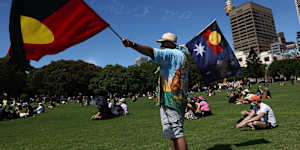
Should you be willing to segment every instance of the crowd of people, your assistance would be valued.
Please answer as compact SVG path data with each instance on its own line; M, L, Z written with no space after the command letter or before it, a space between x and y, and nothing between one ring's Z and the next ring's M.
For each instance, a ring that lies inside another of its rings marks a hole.
M275 128L278 126L276 120L275 114L270 106L262 102L262 100L269 100L272 98L270 90L267 84L264 84L264 88L260 85L259 84L255 92L255 90L248 90L250 89L248 85L241 84L236 88L238 89L231 89L229 93L227 93L228 101L229 103L240 104L250 104L250 108L249 111L245 110L241 111L241 115L244 116L239 120L237 122L236 128L240 128L244 126L248 126L249 127L253 130L262 129L270 129Z
M246 126L250 127L252 130L261 129L270 129L278 127L276 120L275 114L270 106L262 102L262 100L268 100L272 99L271 92L267 84L269 83L259 84L256 90L252 87L250 80L241 80L237 81L219 83L216 83L210 86L205 86L203 87L199 86L195 86L194 90L190 91L191 94L198 91L202 92L206 92L208 97L215 95L222 90L226 90L228 91L226 95L228 98L228 102L239 105L242 104L250 104L250 109L241 111L242 118L237 121L236 127L239 128ZM185 114L185 118L189 120L194 120L207 115L206 114L211 115L210 105L207 103L206 99L201 96L197 97L192 97L188 98L187 108ZM205 115L201 114L204 112L206 113ZM204 103L201 105L199 104ZM206 110L203 109L206 108Z
M24 118L31 117L35 114L40 114L45 112L45 106L43 102L43 101L40 100L40 98L30 99L29 100L21 99L7 98L9 97L5 96L0 99L0 121L5 120L13 120L19 118Z
M63 104L67 104L67 102L72 100L76 100L79 98L77 97L72 97L66 98L62 96L60 97L54 95L51 97L42 97L35 95L37 96L31 97L25 97L19 98L21 97L14 98L16 97L9 97L5 92L4 96L0 97L0 121L5 120L12 120L20 118L24 118L33 117L37 114L41 114L45 112L47 108L48 109L54 109L58 107Z
M228 101L229 103L240 104L247 104L249 103L248 98L253 96L256 95L262 98L263 99L270 99L272 98L270 90L267 85L266 86L265 84L263 89L262 86L258 86L258 87L255 93L255 91L251 91L245 86L241 86L236 89L229 90L228 94L227 92Z

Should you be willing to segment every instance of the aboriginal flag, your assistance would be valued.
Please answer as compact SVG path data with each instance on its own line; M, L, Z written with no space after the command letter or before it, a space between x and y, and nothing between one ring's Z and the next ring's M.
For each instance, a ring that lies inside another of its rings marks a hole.
M12 0L12 4L10 18L10 33L11 47L9 51L9 55L14 63L21 63L27 60L37 60L46 55L58 53L73 45L81 42L93 36L110 25L107 23L99 16L82 0Z
M212 82L218 80L228 77L239 75L241 71L239 63L230 46L226 40L217 24L216 20L215 20L190 41L185 44L202 74L202 77L206 83Z

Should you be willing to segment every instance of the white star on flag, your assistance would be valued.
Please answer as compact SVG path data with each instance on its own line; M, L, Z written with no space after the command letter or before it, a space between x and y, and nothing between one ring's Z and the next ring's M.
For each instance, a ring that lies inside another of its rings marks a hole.
M204 48L205 48L200 42L199 45L195 45L196 49L193 50L198 53L195 54L198 56L200 54L202 58L204 52L205 52Z

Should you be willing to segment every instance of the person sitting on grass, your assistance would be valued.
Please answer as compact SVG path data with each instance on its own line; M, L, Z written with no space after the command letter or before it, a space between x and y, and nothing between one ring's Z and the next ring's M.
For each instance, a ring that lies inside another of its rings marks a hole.
M45 109L44 105L41 103L39 103L39 105L34 111L34 113L39 114L44 113Z
M266 97L267 99L271 99L272 98L270 90L266 84L264 88L266 95Z
M214 89L210 88L208 90L208 96L214 96L215 94L215 93Z
M13 120L18 118L18 116L15 110L15 108L14 110L12 106L10 106L8 107L7 118L9 120Z
M262 96L264 92L261 88L261 86L259 86L257 90L257 93L256 93L258 96Z
M113 118L115 116L112 112L112 109L108 107L108 103L106 98L101 96L96 96L95 99L97 102L97 106L98 110L97 114L94 115L89 119L94 120L103 120Z
M121 115L128 115L129 111L128 113L128 105L127 107L125 98L121 98L120 101L120 105L123 110L123 114Z
M57 106L56 105L54 101L52 100L51 99L49 106L48 104L48 108L53 109Z
M196 104L195 105L196 101L196 97L190 97L188 100L188 101L185 113L185 119L190 120L195 120L199 118L195 116Z
M233 90L232 92L227 94L228 99L228 103L235 103L239 97L239 94L235 91L237 90Z
M243 92L242 90L242 96L236 100L238 101L234 102L237 104L248 104L249 103L247 99L250 97L251 97L256 94L253 93L255 92L251 92L247 89L246 88Z
M6 118L7 112L5 111L5 107L2 107L2 105L0 102L0 121L4 120Z
M239 123L245 119L247 117L248 117L251 112L252 109L253 111L254 104L251 100L260 98L262 97L255 94L250 93L250 94L247 95L244 99L244 100L246 104L250 104L250 112L249 112L245 110L241 111L242 116L243 114L243 118L242 118L236 122Z
M26 111L25 111L28 115L29 116L33 116L34 110L30 104L26 104L25 107L26 107Z
M21 118L25 118L30 115L29 114L28 112L23 112L23 108L20 104L17 108L16 106L16 114Z
M103 120L104 119L100 109L99 107L98 110L97 114L94 115L89 119L94 120Z
M279 125L277 125L275 116L273 111L270 106L269 106L266 104L261 102L261 98L259 96L255 95L248 99L252 103L253 107L250 112L244 111L241 113L248 116L243 119L243 120L236 125L236 128L240 128L246 125L248 125L252 130L261 129L270 129L275 128Z
M195 112L196 116L199 117L205 117L213 114L211 112L210 106L207 102L205 98L201 96L200 96L197 98L197 102L195 103L197 108Z
M110 108L109 110L107 103L105 106L105 104L103 105L98 105L98 110L97 114L94 115L89 119L94 120L102 120L109 119L113 117L113 113L112 115Z

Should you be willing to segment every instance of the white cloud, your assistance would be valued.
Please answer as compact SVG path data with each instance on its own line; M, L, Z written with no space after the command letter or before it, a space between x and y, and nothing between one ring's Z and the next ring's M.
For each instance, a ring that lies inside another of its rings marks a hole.
M190 11L186 11L182 13L179 17L179 19L187 20L191 19L192 15L192 12Z
M176 12L169 10L165 10L163 13L162 20L165 21L169 20L170 19L176 15Z
M150 8L145 8L147 7L143 8L137 8L133 10L133 16L138 17L143 17L150 13Z

